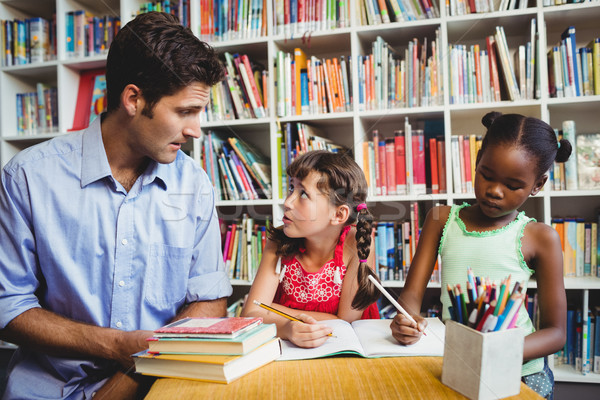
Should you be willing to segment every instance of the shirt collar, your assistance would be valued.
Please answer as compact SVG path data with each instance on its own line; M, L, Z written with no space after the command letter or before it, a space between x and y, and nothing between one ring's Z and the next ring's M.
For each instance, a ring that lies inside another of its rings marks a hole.
M84 187L91 183L106 177L112 177L112 172L106 154L102 139L101 130L101 123L102 115L95 119L83 133L81 180L81 186ZM152 160L150 164L142 175L142 185L148 185L156 180L166 191L167 187L168 173L167 166Z

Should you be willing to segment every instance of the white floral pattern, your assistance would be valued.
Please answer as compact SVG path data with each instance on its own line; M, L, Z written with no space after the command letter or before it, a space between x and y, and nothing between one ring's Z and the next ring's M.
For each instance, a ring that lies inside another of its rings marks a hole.
M341 284L334 283L334 278L335 264L333 259L324 265L319 272L313 273L309 273L304 270L296 258L287 266L283 280L282 285L285 295L291 297L293 301L300 303L308 303L313 302L324 303L329 301L333 298L339 299L341 292ZM339 266L340 276L343 280L346 270L346 266Z

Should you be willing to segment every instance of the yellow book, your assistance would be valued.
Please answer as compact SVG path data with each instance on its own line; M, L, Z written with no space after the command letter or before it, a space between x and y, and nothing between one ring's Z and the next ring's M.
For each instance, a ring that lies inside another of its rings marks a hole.
M474 186L475 178L476 161L477 155L477 142L476 135L470 135L469 138L470 158L471 178Z
M367 187L370 188L370 171L369 166L370 168L369 161L369 142L365 140L362 144L363 158L363 165L362 165L364 173L367 183Z
M592 50L593 75L594 93L596 95L600 95L600 38L595 38L586 46Z
M301 102L302 98L301 83L301 70L307 68L306 55L304 51L300 48L294 48L294 56L295 88L295 115L301 115L302 113Z
M563 269L565 277L572 277L576 276L575 259L575 255L577 244L576 245L577 237L577 222L573 219L565 219L564 224L564 234L565 238L564 247L564 252Z
M584 276L584 263L585 241L585 222L577 220L576 225L577 223L576 232L576 236L575 259L575 266L576 276Z

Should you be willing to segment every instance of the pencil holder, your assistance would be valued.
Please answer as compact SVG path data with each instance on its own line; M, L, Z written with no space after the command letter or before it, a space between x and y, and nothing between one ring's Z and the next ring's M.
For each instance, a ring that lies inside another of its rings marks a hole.
M470 399L497 399L520 394L522 358L523 354L524 332L520 327L496 332L482 333L466 326L453 321L446 322L445 344L442 373L442 382Z

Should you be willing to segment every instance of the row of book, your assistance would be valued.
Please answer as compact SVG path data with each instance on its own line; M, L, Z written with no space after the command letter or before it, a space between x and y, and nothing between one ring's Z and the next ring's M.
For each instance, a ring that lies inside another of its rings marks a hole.
M253 281L262 257L262 253L266 244L266 231L269 221L265 224L257 224L254 218L245 213L241 219L231 224L227 225L222 245L223 251L223 257L230 279L236 279L249 281Z
M374 223L373 232L375 247L376 262L374 267L376 273L382 281L404 281L408 273L416 248L425 216L423 206L416 202L411 202L409 210L409 219L402 221L381 221ZM440 283L441 261L438 259L429 282L436 283Z
M16 94L17 132L20 135L30 135L53 132L58 129L58 112L57 87L51 87L42 83L36 83L36 92L20 93Z
M454 191L456 193L474 193L475 170L477 155L481 147L482 141L482 136L476 135L453 135L451 138L451 146L452 176Z
M570 365L577 371L585 375L592 372L600 375L600 307L596 306L593 311L588 309L588 315L584 316L581 309L568 308L567 313L567 336L565 346L555 354L554 361L554 366L563 365Z
M511 59L503 26L496 26L494 35L487 36L485 49L481 48L479 44L469 45L449 45L450 97L451 104L461 104L539 98L541 94L539 64L536 60L536 49L539 45L535 17L530 24L531 39L524 45L520 45L514 55L515 61Z
M256 149L240 139L233 137L225 139L216 132L209 130L200 141L200 161L201 165L207 173L217 194L217 198L224 200L245 200L268 199L272 197L270 162Z
M153 336L147 339L149 348L133 355L136 371L143 374L164 377L181 378L223 383L229 383L254 370L280 357L281 349L275 324L263 324L262 318L230 317L232 318L184 318L155 330Z
M397 51L379 36L372 44L372 54L358 57L359 79L358 110L372 110L402 107L435 106L443 104L443 81L438 29L435 33L435 38L428 47L427 36L421 41L415 38L409 41L404 51Z
M556 45L550 48L547 52L549 93L551 97L567 97L596 95L600 94L600 37L593 39L585 46L577 49L576 36L576 30L574 26L569 26L561 35L561 41Z
M153 11L164 12L177 16L181 24L186 27L190 27L190 0L158 0L160 1L144 2L139 6L139 10L131 16L135 18L135 15Z
M581 218L553 218L551 222L552 227L557 231L561 240L563 255L563 272L565 277L574 277L589 276L600 277L600 256L598 224L600 221L600 213L597 221L591 222Z
M84 10L66 12L66 25L65 29L66 39L66 57L82 57L106 54L114 37L119 31L121 23L119 17L109 15L101 16L96 16Z
M383 23L410 21L421 19L439 18L440 14L437 1L429 0L416 1L414 0L358 0L359 12L357 13L360 25L375 25Z
M24 19L0 20L0 48L3 49L4 55L0 58L3 66L8 66L42 62L56 59L56 21L55 16L50 20L39 17Z
M268 110L268 71L259 63L250 60L248 56L243 54L223 52L224 66L226 73L225 79L212 87L209 102L201 114L201 120L206 121L258 118L266 117Z
M553 190L594 190L600 188L600 133L584 133L576 132L576 123L572 120L567 120L562 122L562 129L554 129L558 140L564 138L570 141L572 148L572 153L568 160L564 163L555 163L550 171L550 184Z
M301 48L294 48L294 54L278 51L276 62L276 93L277 115L281 117L306 114L341 112L352 110L352 95L351 90L352 86L350 69L347 65L345 56L337 57L330 59L320 59L314 56L308 57Z
M542 0L542 5L545 7L557 6L566 4L585 3L591 3L599 1L597 0Z
M524 9L528 7L529 0L502 0L498 1L490 0L450 0L446 2L446 15L455 16L467 15L473 13L485 13L499 11L505 11L519 9Z
M283 199L287 193L288 178L286 172L287 166L298 156L312 150L326 150L331 152L346 151L345 147L337 144L325 136L319 129L307 124L301 123L287 122L282 125L278 123L277 140L277 148L280 149L277 165L278 170L276 174L278 175Z
M200 0L200 38L207 42L256 38L267 35L267 5L266 0Z
M423 129L413 129L406 116L404 130L395 130L392 137L386 137L376 129L372 133L373 140L362 142L363 154L362 167L366 177L369 188L369 194L378 196L411 194L415 195L430 193L434 194L446 192L445 143L443 136L428 136Z
M350 26L349 2L330 0L273 0L274 19L274 27L276 34L288 37L310 36L312 32L346 27Z

